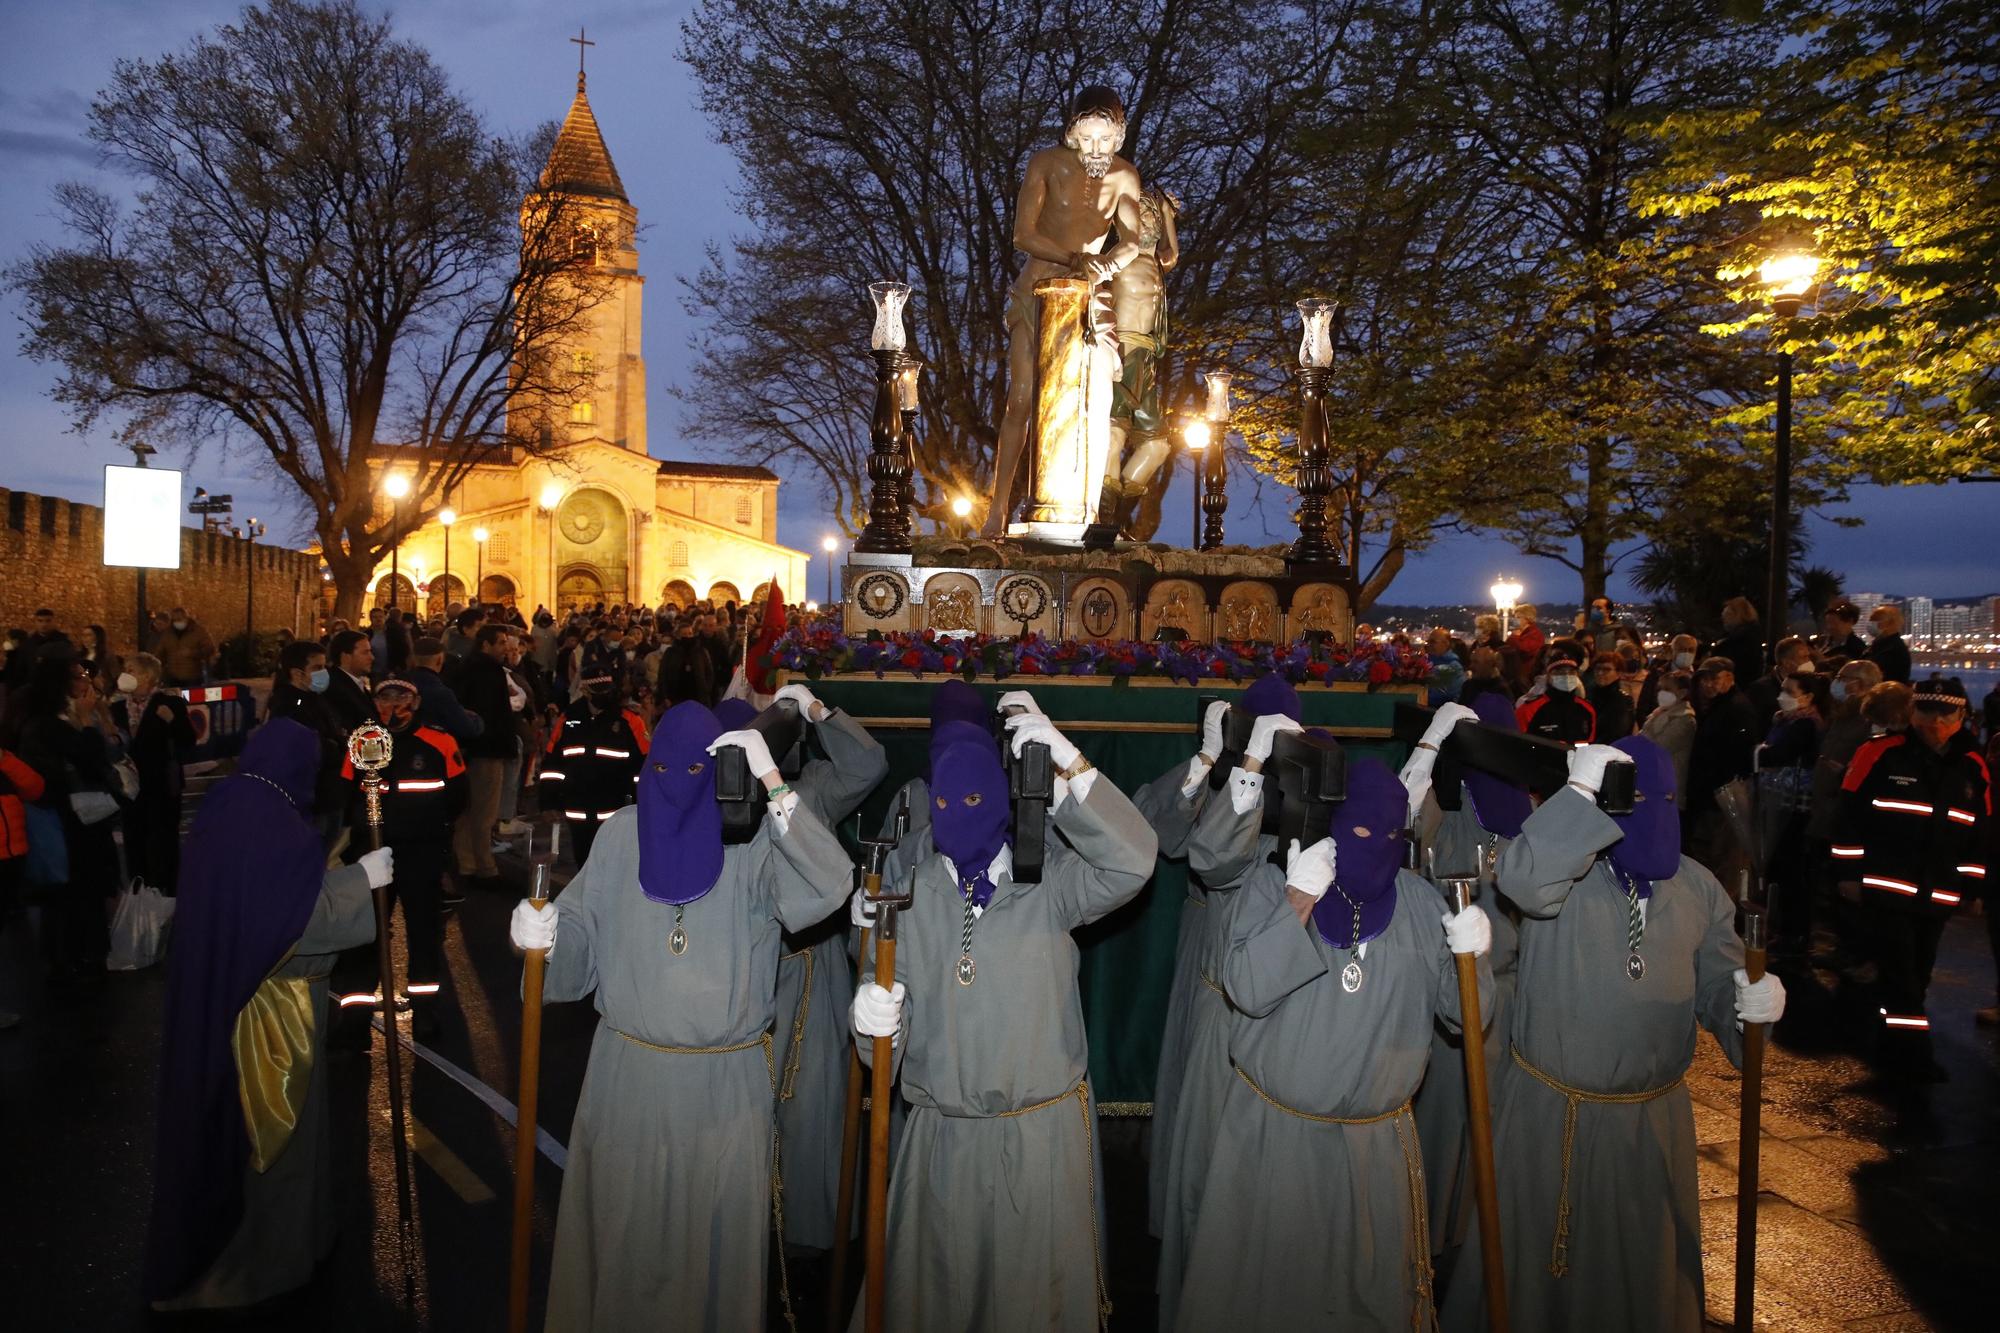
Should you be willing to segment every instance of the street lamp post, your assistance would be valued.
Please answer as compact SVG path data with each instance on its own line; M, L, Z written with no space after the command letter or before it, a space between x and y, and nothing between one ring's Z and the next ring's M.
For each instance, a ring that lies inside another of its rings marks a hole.
M1229 394L1232 378L1230 372L1215 370L1206 375L1207 399L1205 414L1212 438L1213 448L1205 461L1205 484L1202 488L1201 508L1206 517L1199 546L1202 551L1217 550L1225 541L1224 516L1226 511L1227 441L1231 413Z
M1788 605L1792 402L1792 353L1782 345L1778 352L1778 365L1773 470L1769 572L1766 596L1766 660L1776 663L1776 645L1786 632L1786 609ZM1760 266L1760 278L1770 293L1773 311L1780 321L1788 322L1799 313L1818 273L1818 260L1808 252L1788 252L1771 257Z
M147 635L149 630L147 567L143 565L136 568L136 599L135 644L141 651L147 647ZM157 452L153 446L141 440L132 443L129 447L134 456L134 467L144 468L148 466L148 457Z
M837 538L830 534L823 538L821 547L826 556L826 586L827 590L826 603L829 607L834 604L833 587L834 574L833 570L834 562L833 558L838 549L839 544Z
M1491 585L1490 592L1501 620L1501 637L1504 643L1508 635L1510 614L1518 605L1524 587L1518 582L1503 577Z
M1211 441L1211 426L1205 418L1197 417L1188 422L1183 429L1183 439L1189 451L1192 479L1192 516L1190 550L1199 550L1201 545L1201 527L1205 452Z
M483 592L483 565L484 547L490 536L489 530L483 526L475 526L472 534L476 549L476 582L473 594L468 603L469 607L479 605Z
M1324 398L1332 364L1332 320L1337 302L1322 298L1308 298L1297 303L1303 327L1297 367L1300 407L1295 467L1299 500L1298 536L1286 556L1289 566L1309 568L1333 564L1335 555L1327 534L1326 503L1330 488Z
M548 606L552 614L557 610L559 600L557 590L553 544L556 520L555 512L563 497L563 491L559 483L551 482L544 486L539 496L540 506L546 516L548 577Z
M911 536L903 486L908 479L909 457L904 435L901 397L897 383L900 368L906 358L903 310L911 291L906 283L885 281L870 284L868 290L875 309L875 321L869 346L876 370L876 394L871 420L871 452L867 469L871 482L870 515L856 546L858 552L907 555L911 549Z
M244 548L246 571L245 631L246 636L254 631L254 582L255 540L267 532L267 526L253 516L248 521L243 533L245 540Z
M398 607L399 555L401 535L402 501L408 496L411 487L408 477L401 473L391 473L384 478L383 485L384 492L392 501L391 535L392 539L392 562L390 596L390 610Z
M455 509L447 505L439 511L437 517L444 530L444 576L446 592L446 605L449 606L449 590L451 586L451 529L457 518Z

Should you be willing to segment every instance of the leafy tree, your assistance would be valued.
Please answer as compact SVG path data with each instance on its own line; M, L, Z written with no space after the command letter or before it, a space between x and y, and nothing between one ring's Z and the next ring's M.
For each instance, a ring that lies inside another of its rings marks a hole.
M1768 494L1761 469L1743 459L1715 457L1692 467L1685 490L1669 499L1660 517L1659 534L1638 556L1632 578L1635 586L1652 597L1657 625L1710 640L1720 635L1722 604L1739 595L1761 603L1768 580L1771 527ZM1790 531L1789 565L1793 578L1803 581L1816 572L1801 567L1810 542L1796 523Z
M1786 56L1744 96L1727 104L1675 113L1659 127L1670 154L1638 190L1642 208L1680 225L1708 224L1714 242L1700 256L1736 282L1742 305L1713 332L1787 348L1797 358L1800 390L1840 464L1882 482L1935 481L1989 471L2000 463L1992 416L2000 380L2000 197L1994 190L1991 157L2000 105L2000 9L1964 0L1822 0L1793 11ZM1755 279L1761 259L1809 244L1825 263L1816 303L1804 318L1775 322Z
M38 248L6 275L29 307L25 352L62 368L55 392L83 425L112 413L128 435L201 448L217 440L249 443L297 490L336 585L338 613L355 617L373 568L408 531L429 519L474 462L541 446L517 427L568 401L581 385L567 358L549 354L575 333L605 288L576 248L573 212L558 197L529 199L550 143L496 140L426 53L347 0L273 0L162 60L121 62L91 109L90 136L138 186L130 213L106 192L70 183L56 193L69 244ZM373 474L391 460L411 479L410 499L397 508L378 496Z

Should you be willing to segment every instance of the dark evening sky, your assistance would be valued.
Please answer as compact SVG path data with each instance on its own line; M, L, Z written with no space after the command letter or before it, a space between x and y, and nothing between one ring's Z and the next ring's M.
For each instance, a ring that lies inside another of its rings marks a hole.
M572 95L576 47L566 41L582 23L598 44L590 52L590 96L622 178L642 217L641 266L648 280L645 333L653 453L687 458L669 389L688 372L690 322L679 307L677 275L693 270L706 243L725 243L745 226L729 198L735 171L729 153L712 142L688 73L675 57L686 4L524 4L509 0L412 0L393 9L400 33L429 47L466 95L504 132L560 118ZM89 100L121 57L156 57L241 11L224 0L23 0L9 5L0 55L0 168L9 184L0 197L0 262L13 262L34 242L58 239L48 192L57 181L82 178L117 187L83 134ZM1862 488L1840 512L1868 520L1852 530L1810 519L1814 560L1846 573L1848 589L1953 598L2000 591L1992 551L2000 486ZM0 370L0 485L99 501L103 463L128 461L106 428L79 438L47 394L56 372L18 356L19 303L0 297L8 342ZM1529 599L1574 600L1576 576L1553 561L1521 558L1505 541L1452 536L1411 561L1386 596L1394 602L1458 603L1484 600L1486 586L1502 571L1522 579ZM239 518L254 513L270 522L273 537L302 542L309 535L276 486L258 476L254 457L216 447L192 461L167 455L156 462L187 468L189 483L236 495ZM1231 540L1280 539L1289 535L1288 493L1271 484L1256 489L1239 470L1230 517ZM809 587L819 584L820 538L831 529L811 482L803 477L782 488L780 538L813 556ZM1167 501L1162 540L1185 540L1191 499L1183 487ZM856 328L866 324L866 298L856 292ZM857 371L855 393L873 392Z

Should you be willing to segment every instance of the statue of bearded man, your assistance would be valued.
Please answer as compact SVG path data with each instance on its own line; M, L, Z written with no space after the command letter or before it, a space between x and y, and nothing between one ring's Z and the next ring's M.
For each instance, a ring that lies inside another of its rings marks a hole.
M1040 309L1035 287L1051 277L1082 277L1095 284L1090 317L1090 339L1115 356L1117 344L1109 283L1139 255L1141 179L1135 167L1117 154L1124 141L1125 113L1118 95L1107 87L1084 88L1075 99L1062 146L1043 149L1030 159L1018 197L1014 236L1016 248L1029 257L1010 293L1006 317L1009 336L1008 390L997 446L993 493L981 535L990 540L1004 531L1036 401L1035 385ZM1107 251L1105 247L1114 222L1122 241Z

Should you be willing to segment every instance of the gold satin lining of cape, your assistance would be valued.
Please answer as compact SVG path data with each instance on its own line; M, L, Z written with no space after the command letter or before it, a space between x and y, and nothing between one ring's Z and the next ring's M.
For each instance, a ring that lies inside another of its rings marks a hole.
M265 1173L285 1150L301 1116L313 1067L315 1016L309 977L267 977L237 1017L232 1037L240 1097L250 1144L250 1165L256 1172Z

